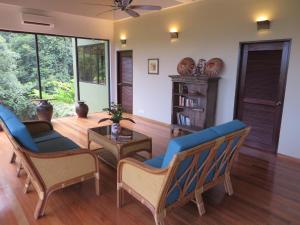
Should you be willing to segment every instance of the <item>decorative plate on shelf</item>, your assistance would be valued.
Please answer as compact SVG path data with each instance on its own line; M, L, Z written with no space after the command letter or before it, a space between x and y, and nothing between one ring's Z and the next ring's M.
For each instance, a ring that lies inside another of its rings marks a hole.
M177 69L178 73L182 76L187 76L192 75L193 72L195 68L195 62L192 58L188 57L187 57L183 59L179 62L179 63L177 67Z
M213 58L209 60L206 64L205 70L205 74L211 77L215 77L219 75L223 68L224 64L223 60L219 58Z

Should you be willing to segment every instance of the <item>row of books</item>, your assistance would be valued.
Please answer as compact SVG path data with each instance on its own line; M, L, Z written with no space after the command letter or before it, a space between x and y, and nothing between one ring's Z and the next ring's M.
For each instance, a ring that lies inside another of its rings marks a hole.
M177 115L177 121L178 125L189 126L191 126L191 121L189 117L183 114L178 112Z
M198 99L193 99L182 96L179 96L179 106L194 107L200 106L199 105Z

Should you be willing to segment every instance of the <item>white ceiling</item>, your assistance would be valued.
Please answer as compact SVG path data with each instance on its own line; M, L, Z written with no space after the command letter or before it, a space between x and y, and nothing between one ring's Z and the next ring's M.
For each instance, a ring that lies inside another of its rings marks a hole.
M32 10L40 10L46 12L51 12L55 11L78 15L113 20L118 20L123 19L129 16L125 13L119 10L114 13L110 12L99 15L98 14L102 12L107 11L112 8L104 6L100 6L85 4L88 3L113 4L113 0L0 0L0 2L7 4L21 6L25 11ZM132 3L134 5L158 5L166 8L195 1L193 0L133 0ZM136 10L141 14L147 13L150 11Z

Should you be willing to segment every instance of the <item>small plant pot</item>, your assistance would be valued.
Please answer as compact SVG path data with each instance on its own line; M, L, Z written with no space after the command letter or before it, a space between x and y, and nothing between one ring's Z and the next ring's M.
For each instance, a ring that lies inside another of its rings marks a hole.
M75 108L76 113L79 118L87 118L88 113L89 109L87 103L86 105L84 101L78 101L77 105L76 106L76 110Z
M121 130L121 127L119 123L113 123L111 126L111 130L112 134L119 134Z

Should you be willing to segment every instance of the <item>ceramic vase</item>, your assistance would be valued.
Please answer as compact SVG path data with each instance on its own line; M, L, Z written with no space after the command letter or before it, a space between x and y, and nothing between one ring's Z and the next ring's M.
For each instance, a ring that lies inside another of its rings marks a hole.
M113 123L111 127L111 130L112 134L117 134L121 131L121 127L119 123Z
M78 101L77 105L76 106L76 110L75 108L76 113L79 118L87 118L88 113L89 109L87 103L86 105L84 101Z
M44 100L39 100L39 102L36 108L37 112L37 115L39 120L43 120L51 122L52 117L53 113L53 107L48 101L43 99Z

